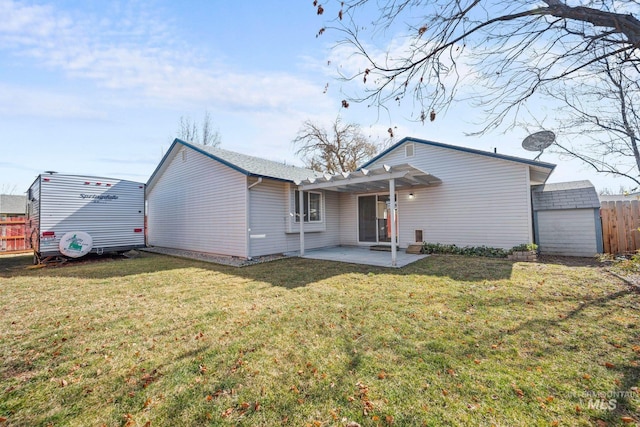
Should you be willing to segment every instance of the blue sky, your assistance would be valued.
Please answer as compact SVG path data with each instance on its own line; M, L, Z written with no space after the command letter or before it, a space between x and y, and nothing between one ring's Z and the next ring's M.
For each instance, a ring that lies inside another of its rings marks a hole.
M89 0L26 1L0 0L0 15L5 19L0 29L0 190L24 193L37 174L46 170L146 181L177 133L181 115L200 121L207 109L221 135L223 148L298 165L291 141L306 118L328 125L339 113L345 121L359 123L369 136L383 138L391 125L395 128L396 140L408 136L493 151L529 158L537 154L524 151L519 144L528 133L523 128L474 138L463 135L476 129L471 123L480 119L472 108L455 104L435 121L422 124L411 121L412 107L392 108L389 115L353 102L348 110L340 109L340 100L353 89L336 80L338 66L357 66L345 51L332 49L337 36L329 32L317 39L315 35L324 22L316 14L311 1L198 1L178 2L147 0L126 2ZM545 153L540 160L559 164L550 182L589 178L598 188L607 187L616 190L627 182L595 174L585 165Z

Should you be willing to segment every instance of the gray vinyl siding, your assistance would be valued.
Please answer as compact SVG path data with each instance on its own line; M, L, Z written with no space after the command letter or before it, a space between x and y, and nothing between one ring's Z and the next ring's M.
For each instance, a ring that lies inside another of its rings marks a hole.
M339 194L331 191L323 191L325 223L325 231L313 232L305 233L305 249L311 249L325 247L338 246L340 243L340 218L341 210ZM296 251L300 248L299 233L287 233L287 247L294 247Z
M30 202L29 231L38 252L44 255L59 255L59 243L64 234L71 232L86 232L92 237L93 243L91 252L123 250L144 246L144 184L116 179L56 174L41 175L31 187L29 192L34 200ZM56 237L50 239L41 238L43 232L54 232Z
M358 245L357 197L357 194L349 193L340 193L340 203L341 207L340 218L340 244L345 246Z
M300 237L296 226L294 232L289 232L289 224L291 220L290 209L295 186L281 182L269 180L265 180L256 185L250 190L250 252L252 257L278 253L298 251L300 247ZM323 201L322 224L317 224L316 230L323 231L305 231L305 247L309 249L330 246L335 246L339 244L339 202L337 193L323 192Z
M539 253L551 255L557 255L591 257L598 253L595 221L597 217L594 213L594 209L549 210L537 212L538 236Z
M250 233L249 243L250 247L250 256L254 257L263 255L287 252L292 249L286 247L285 227L288 219L287 204L286 183L266 179L249 190L250 206L250 219L249 223Z
M150 245L155 246L197 251L235 256L246 257L246 191L247 180L245 175L208 157L191 149L176 145L175 153L167 157L157 178L148 192L148 241Z
M414 143L414 157L405 157L404 143L368 167L370 168L385 164L392 165L408 163L441 179L443 184L426 188L413 190L415 198L409 201L409 191L398 192L399 246L404 247L414 242L414 229L423 230L423 240L431 242L476 246L482 245L505 248L533 241L530 201L529 165L444 148Z

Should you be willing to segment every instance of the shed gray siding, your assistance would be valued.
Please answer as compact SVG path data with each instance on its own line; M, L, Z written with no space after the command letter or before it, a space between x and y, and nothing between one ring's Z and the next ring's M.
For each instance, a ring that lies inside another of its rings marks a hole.
M510 248L516 245L533 241L530 201L529 165L513 161L446 148L413 142L409 140L378 159L367 167L408 163L441 179L443 184L435 186L413 190L414 198L409 200L409 191L399 192L398 199L399 246L404 247L415 240L415 230L423 230L423 240L430 242L475 246L483 245L504 248ZM409 143L414 143L414 155L410 157L405 156L405 146ZM343 239L350 236L343 232ZM354 243L351 239L342 243Z
M602 234L599 213L600 203L596 190L590 182L585 180L571 182L546 184L533 187L532 192L536 241L541 254L571 256L591 257L602 251Z
M597 240L594 209L574 209L560 210L556 209L536 212L538 229L537 233L539 249L541 254L586 257L592 257L600 251L597 246Z
M164 247L246 257L246 193L247 179L245 175L196 151L178 144L173 146L172 152L168 155L147 194L148 204L148 241L150 245Z

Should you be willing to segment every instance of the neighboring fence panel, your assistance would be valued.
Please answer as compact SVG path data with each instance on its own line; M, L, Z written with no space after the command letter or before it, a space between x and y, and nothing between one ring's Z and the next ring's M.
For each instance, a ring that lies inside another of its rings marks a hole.
M25 216L4 216L0 215L0 253L19 252L27 250L25 238Z
M604 251L605 253L618 254L632 253L640 249L640 231L637 230L640 226L640 200L635 200L631 201L601 202L601 211Z

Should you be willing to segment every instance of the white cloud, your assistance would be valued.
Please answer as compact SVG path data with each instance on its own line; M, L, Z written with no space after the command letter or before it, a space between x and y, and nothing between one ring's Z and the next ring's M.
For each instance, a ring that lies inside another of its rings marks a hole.
M17 57L33 61L53 72L60 72L71 79L83 79L95 82L98 86L109 90L126 91L136 95L128 97L130 102L143 102L150 99L158 105L174 106L181 103L205 102L209 105L235 109L286 108L299 102L309 105L310 98L322 106L322 88L301 78L284 72L265 74L234 70L216 61L204 60L201 54L168 37L167 23L143 9L111 10L112 16L77 16L56 9L52 6L30 6L11 0L0 0L0 16L7 17L10 24L0 27L0 47Z
M92 119L106 119L106 114L88 105L87 99L77 96L43 90L12 86L0 84L0 114L4 116L32 116L45 117L59 119L73 118Z

